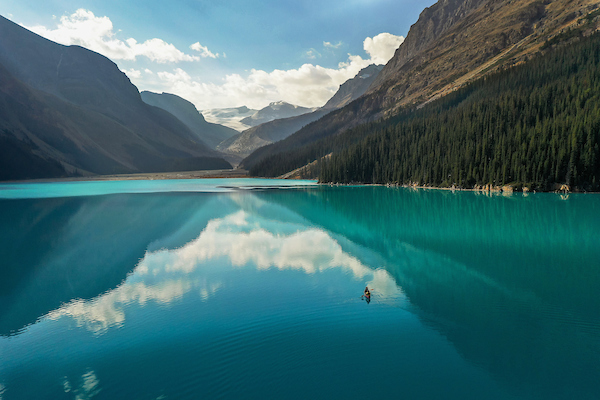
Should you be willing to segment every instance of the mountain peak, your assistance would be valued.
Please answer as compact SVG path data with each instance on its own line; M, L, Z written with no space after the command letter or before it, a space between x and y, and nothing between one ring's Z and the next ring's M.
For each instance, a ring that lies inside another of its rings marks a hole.
M253 115L242 120L240 122L252 127L278 119L293 117L314 111L312 109L299 106L293 105L284 101L275 101L277 102L272 102L267 106L257 112Z

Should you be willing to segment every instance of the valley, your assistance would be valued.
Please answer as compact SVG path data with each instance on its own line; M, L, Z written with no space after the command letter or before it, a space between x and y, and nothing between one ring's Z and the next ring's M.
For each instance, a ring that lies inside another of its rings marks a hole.
M3 144L0 180L207 170L240 167L254 176L299 176L335 183L370 183L471 188L476 186L497 187L510 184L514 189L549 190L562 184L577 190L598 190L598 137L595 116L598 98L580 94L596 90L585 82L594 82L594 55L571 54L569 61L557 58L564 48L588 41L600 27L597 3L587 0L543 2L527 0L449 0L426 7L387 65L370 65L338 87L337 91L322 107L306 108L278 100L261 109L242 107L199 110L189 101L175 94L139 91L108 59L79 47L57 45L3 19L0 45L1 99L4 103L0 140ZM583 107L583 112L569 109L569 104L551 103L560 98L546 95L546 105L518 94L524 90L560 92ZM515 87L505 84L497 92L491 81L518 79L524 68L530 76ZM495 101L494 112L481 109L482 94ZM469 121L456 123L450 121L471 106ZM409 141L404 136L416 131L415 124L427 124L427 129ZM575 63L577 67L560 73L560 63ZM491 129L508 135L485 140ZM543 72L541 64L554 61L554 70ZM519 118L507 120L505 113L525 113ZM499 104L509 95L512 111ZM572 78L576 87L557 88ZM551 115L537 107L553 108ZM563 148L554 144L576 143ZM57 77L48 72L58 67ZM31 63L34 51L38 61Z

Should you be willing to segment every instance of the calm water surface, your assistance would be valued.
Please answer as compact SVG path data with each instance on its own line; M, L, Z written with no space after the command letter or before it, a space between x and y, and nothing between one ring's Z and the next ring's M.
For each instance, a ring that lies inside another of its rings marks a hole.
M543 194L500 196L376 187L321 187L309 182L284 182L285 188L275 189L280 180L234 180L102 182L0 185L0 399L159 399L244 398L326 399L377 398L428 399L600 399L600 196ZM370 304L360 298L366 284L373 290Z

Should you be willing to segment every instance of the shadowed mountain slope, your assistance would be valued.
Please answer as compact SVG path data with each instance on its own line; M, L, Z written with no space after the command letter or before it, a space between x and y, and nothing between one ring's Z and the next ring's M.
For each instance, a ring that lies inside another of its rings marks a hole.
M192 103L174 94L164 93L160 94L147 91L142 91L141 96L142 100L146 103L153 106L158 107L170 113L176 117L182 122L196 135L197 139L207 144L214 150L219 143L239 133L233 129L217 124L207 122L203 116Z
M231 166L198 139L194 133L174 116L164 110L144 104L137 89L112 61L92 51L76 46L63 46L43 38L0 16L0 102L4 105L0 113L0 140L23 154L8 165L3 165L3 179L20 179L68 175L163 171L168 170L226 168ZM59 165L61 170L40 174L36 168L22 170L18 165L27 165L29 160L37 160L47 165Z

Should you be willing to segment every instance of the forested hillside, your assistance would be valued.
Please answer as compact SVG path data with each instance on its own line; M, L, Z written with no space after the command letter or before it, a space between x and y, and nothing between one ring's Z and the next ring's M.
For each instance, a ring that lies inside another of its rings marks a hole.
M600 182L600 35L577 39L570 38L565 34L565 42L528 62L476 81L449 95L418 110L406 110L392 119L357 127L340 135L324 139L292 152L259 162L250 172L256 175L277 175L295 162L306 162L333 153L331 157L319 164L321 182L399 183L418 183L422 185L472 187L476 185L502 185L511 183L541 189L550 189L555 183L564 183L587 190L598 190Z
M340 110L329 114L302 129L283 141L259 148L240 163L247 169L263 170L269 164L270 173L280 175L304 166L315 158L307 157L307 147L313 146L318 141L328 142L327 136L339 136L334 139L336 149L341 141L347 142L359 139L360 135L348 137L348 131L363 124L397 116L409 108L430 103L446 96L476 80L536 58L540 51L544 53L555 44L570 40L569 35L588 36L600 29L600 19L597 0L557 0L553 1L521 0L508 1L494 0L442 0L423 11L418 20L411 28L405 40L364 95ZM289 169L271 168L275 160L281 160Z

